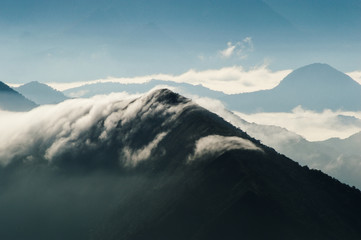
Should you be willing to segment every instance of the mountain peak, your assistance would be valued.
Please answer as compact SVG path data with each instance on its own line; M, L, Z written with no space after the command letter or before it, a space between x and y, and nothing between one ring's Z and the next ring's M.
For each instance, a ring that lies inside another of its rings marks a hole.
M182 103L186 103L190 101L190 100L168 89L164 88L165 89L159 89L155 90L148 95L149 98L154 99L152 98L156 99L157 102L168 104L175 105Z
M327 64L319 63L315 63L297 69L284 78L278 86L272 89L230 96L228 100L237 104L232 107L238 111L255 112L255 111L278 112L290 111L300 105L306 109L318 111L322 111L326 109L337 110L344 110L359 111L361 108L359 101L361 94L361 85L345 74L339 71Z
M220 117L194 104L191 108L186 104L173 105L189 100L166 89L159 89L139 98L122 100L115 95L103 96L101 101L86 101L82 99L74 99L28 113L26 118L19 117L19 123L0 126L3 138L12 141L4 141L0 153L0 180L1 184L0 219L0 239L50 239L114 239L132 240L155 239L194 239L205 240L222 239L225 235L229 239L331 239L360 239L361 193L320 172L303 167L252 138ZM17 232L19 224L30 227ZM39 219L39 213L50 213Z
M305 88L310 88L315 87L320 88L325 87L325 84L334 86L345 85L357 85L358 83L356 82L346 74L341 72L327 64L321 63L314 63L297 69L292 72L281 81L277 88L282 87L286 87L295 86Z
M15 89L29 99L41 105L42 104L54 104L59 103L67 99L67 97L62 93L56 90L45 84L41 83L37 81L34 81L27 83Z

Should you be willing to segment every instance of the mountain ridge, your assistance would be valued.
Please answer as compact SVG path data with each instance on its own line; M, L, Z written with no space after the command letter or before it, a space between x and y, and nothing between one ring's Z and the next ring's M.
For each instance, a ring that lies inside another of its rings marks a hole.
M222 236L232 239L238 239L243 236L249 239L358 239L361 235L361 205L361 192L342 183L319 171L308 169L269 148L215 114L210 112L178 94L163 89L135 98L120 99L120 95L103 96L92 99L75 99L33 110L28 114L37 116L30 126L21 130L14 126L18 139L13 138L0 148L0 160L9 159L0 166L0 211L0 236L5 239L19 238L48 239L89 239L89 234L94 239L122 239L126 240L145 239L218 239ZM25 219L22 214L17 214L11 209L22 209L28 213ZM18 224L31 227L16 231ZM25 141L27 134L31 134L33 141ZM11 128L2 134L12 134ZM42 111L52 113L45 116ZM48 131L35 131L40 128Z
M312 110L320 112L326 109L337 110L344 110L357 111L361 109L358 99L361 94L361 85L345 74L339 71L327 64L315 63L297 69L292 72L281 81L280 84L272 89L246 93L230 94L229 95L219 91L214 91L202 86L159 80L152 80L145 83L135 84L105 83L87 84L76 88L68 89L63 92L71 97L90 97L99 94L107 94L113 92L125 91L131 93L144 93L160 85L164 85L173 87L182 94L190 96L195 95L214 98L220 100L231 110L250 113L261 112L290 112L295 108L301 105L305 109Z

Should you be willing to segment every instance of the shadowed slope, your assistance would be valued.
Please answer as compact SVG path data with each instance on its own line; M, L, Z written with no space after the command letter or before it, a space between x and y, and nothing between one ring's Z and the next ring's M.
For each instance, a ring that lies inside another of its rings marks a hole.
M361 193L320 172L303 167L263 145L216 115L196 105L189 100L168 90L158 90L136 99L118 100L115 95L107 99L81 100L72 100L43 109L68 109L68 120L57 130L50 130L45 122L41 127L48 130L39 133L42 137L34 137L33 142L14 150L8 145L8 151L16 151L12 158L4 162L4 154L0 155L3 165L0 176L0 237L6 239L128 239L266 239L359 239L361 235ZM59 115L49 114L49 126L54 119L65 119ZM16 231L19 225L24 226L21 231ZM66 127L71 128L68 136Z

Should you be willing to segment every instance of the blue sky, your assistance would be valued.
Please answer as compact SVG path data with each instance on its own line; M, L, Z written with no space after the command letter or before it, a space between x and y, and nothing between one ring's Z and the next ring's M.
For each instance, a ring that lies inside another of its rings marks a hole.
M226 0L222 1L208 0L191 1L153 0L125 0L121 1L109 0L102 1L88 0L59 1L51 0L2 0L0 4L0 63L2 67L0 73L0 80L9 83L23 83L31 81L52 82L62 82L85 81L109 77L129 77L160 73L173 74L180 74L192 69L200 70L213 69L238 65L249 68L267 63L272 70L293 69L315 62L327 63L345 72L361 70L359 58L361 51L361 0L342 0Z

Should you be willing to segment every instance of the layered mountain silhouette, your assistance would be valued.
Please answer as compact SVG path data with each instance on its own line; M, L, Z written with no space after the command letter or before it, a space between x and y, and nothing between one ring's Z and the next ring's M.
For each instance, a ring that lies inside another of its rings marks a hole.
M103 94L108 94L116 92L126 92L131 94L144 93L148 92L154 88L161 87L165 86L169 88L174 88L176 91L186 95L196 95L209 97L219 99L223 99L225 95L223 92L211 90L201 85L194 85L186 83L179 83L171 81L157 80L154 79L150 81L143 83L131 83L125 84L114 82L106 82L100 83L86 84L81 86L68 89L63 91L66 96L73 97L92 97L96 95Z
M17 135L0 147L0 235L2 239L163 239L359 239L361 235L361 191L343 184L319 171L308 169L267 147L216 115L200 107L190 100L163 88L138 98L120 99L121 95L70 100L53 106L49 106L31 111L27 117L39 116L38 121L28 122L29 128L9 128L2 134ZM26 141L26 136L32 136L32 141ZM52 114L40 114L45 110Z
M361 157L361 152L359 147L361 142L361 133L357 133L345 139L334 138L323 141L311 142L299 135L281 127L275 126L250 123L234 115L227 118L234 125L242 129L255 138L260 140L263 143L273 148L277 151L289 157L302 165L306 165L314 169L318 169L346 183L361 189L361 178L359 173L361 169L360 165Z
M17 91L29 99L40 105L47 104L54 104L59 103L67 99L68 99L64 94L56 90L45 84L35 81L33 81L15 88L16 92Z
M315 63L295 70L282 80L278 86L270 90L266 90L248 93L238 94L227 96L224 101L228 103L231 109L233 109L244 112L287 112L300 105L304 108L312 110L321 111L325 109L338 110L360 110L361 106L359 99L361 95L361 85L345 74L337 70L326 64Z
M243 130L253 137L259 140L264 144L273 148L278 152L287 156L302 165L306 165L311 168L320 170L350 185L361 189L361 177L359 173L361 170L360 162L361 158L361 152L359 147L361 142L361 132L357 133L345 139L333 138L322 141L309 141L297 134L284 128L277 126L260 124L247 122L239 116L221 106L208 103L205 104L201 101L200 103L213 112L222 117L233 125ZM350 117L339 115L340 119L351 124L347 127L353 127L355 123L359 122L358 120Z
M4 83L0 81L0 109L2 110L15 111L27 111L37 106L35 103L26 98L22 95L16 91L14 90Z
M167 81L153 80L149 82L140 84L100 83L90 84L64 91L66 95L74 97L75 96L90 97L99 94L124 91L131 93L144 93L157 86L165 85L171 87L175 87L178 92L189 96L196 95L218 99L225 103L228 109L249 113L256 112L289 112L296 107L301 105L305 109L317 111L321 111L325 109L338 110L349 110L354 111L361 110L361 105L359 99L361 95L361 85L345 74L326 64L315 63L295 70L282 80L280 84L272 89L246 93L228 95L218 91L214 91L200 85L195 86L190 84Z

